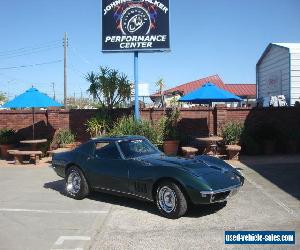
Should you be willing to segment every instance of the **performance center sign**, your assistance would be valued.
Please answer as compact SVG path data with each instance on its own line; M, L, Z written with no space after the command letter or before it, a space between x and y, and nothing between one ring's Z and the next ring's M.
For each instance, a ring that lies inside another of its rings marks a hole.
M102 0L102 51L105 52L140 51L165 51L170 49L169 26L169 0L136 0Z

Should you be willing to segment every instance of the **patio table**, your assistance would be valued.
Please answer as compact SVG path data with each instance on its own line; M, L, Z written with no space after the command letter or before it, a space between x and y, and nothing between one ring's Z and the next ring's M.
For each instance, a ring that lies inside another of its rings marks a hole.
M204 154L211 154L211 153L216 156L218 147L217 143L223 141L223 138L218 136L208 136L210 137L206 137L196 138L196 140L200 142L205 143L206 147L205 146Z
M20 143L25 144L31 144L32 151L33 149L34 151L37 150L37 144L39 144L47 142L47 139L37 139L35 140L24 140L20 141Z

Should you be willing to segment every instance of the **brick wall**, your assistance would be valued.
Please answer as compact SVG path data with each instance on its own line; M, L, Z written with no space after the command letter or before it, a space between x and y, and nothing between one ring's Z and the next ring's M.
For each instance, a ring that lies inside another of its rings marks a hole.
M214 116L215 110L211 108L198 107L196 108L180 108L180 117L179 128L181 132L186 133L193 135L199 135L208 134L208 118L210 114L210 131L213 131L214 127ZM143 119L147 119L155 121L159 120L164 114L164 109L141 109L141 116ZM166 109L166 113L170 112L170 110Z
M69 128L76 134L77 140L81 141L85 141L89 139L89 135L86 131L85 123L89 119L94 116L96 116L99 111L97 110L54 110L41 110L35 111L35 138L52 138L53 135L56 129L61 128ZM0 128L11 128L17 131L20 138L32 138L32 128L33 118L31 110L0 110ZM122 109L118 110L114 110L112 117L115 119L125 114L129 115L132 111L129 109Z
M96 116L99 111L97 110L70 110L68 114L69 116L69 128L76 134L77 140L81 141L85 141L89 139L90 135L86 132L86 128L85 124L89 118ZM117 118L122 116L131 114L132 110L130 109L116 109L111 115L112 119L116 120Z
M69 112L62 110L39 110L35 112L34 118L35 130L35 138L51 138L57 128L69 128ZM0 128L11 128L17 131L20 138L32 138L32 132L33 116L31 110L12 110L8 111L3 109L0 113Z
M261 122L276 124L282 130L291 130L300 129L300 109L292 107L276 108L229 108L218 106L215 108L209 108L200 107L187 109L182 107L180 114L179 130L184 137L189 135L196 136L208 135L208 128L207 123L208 115L210 115L210 131L216 133L219 125L229 121L236 121L245 122L249 125ZM87 120L97 114L98 110L72 110L68 111L62 110L40 110L35 112L35 116L36 138L51 138L57 128L70 128L76 135L78 140L83 141L87 140L89 136L86 132L85 124ZM32 112L28 110L20 110L8 111L2 110L0 113L0 128L12 128L18 131L20 135L25 138L31 138L32 134ZM164 109L141 109L141 114L142 118L157 121L164 113ZM129 109L119 109L114 111L112 115L114 118L119 117L124 114L129 114L133 111Z

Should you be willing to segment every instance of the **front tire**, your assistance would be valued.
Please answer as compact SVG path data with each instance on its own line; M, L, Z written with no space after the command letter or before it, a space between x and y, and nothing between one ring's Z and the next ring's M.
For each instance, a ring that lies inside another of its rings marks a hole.
M74 166L71 166L67 171L65 181L65 189L68 196L75 199L80 200L85 198L89 193L89 187L85 177L82 172L78 167Z
M185 214L187 210L187 202L186 198L178 185L174 183L169 181L165 181L165 182L160 183L157 189L156 196L156 204L160 212L163 216L171 219L175 219L179 218Z

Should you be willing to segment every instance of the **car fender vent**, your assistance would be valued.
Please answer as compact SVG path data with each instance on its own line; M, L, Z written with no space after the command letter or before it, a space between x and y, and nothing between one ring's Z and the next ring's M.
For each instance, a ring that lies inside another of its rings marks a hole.
M147 187L145 183L135 182L135 191L138 193L147 193Z

